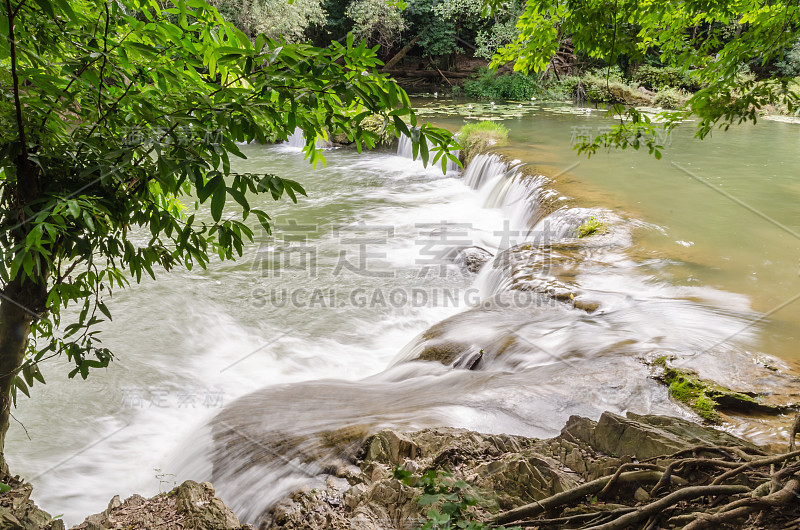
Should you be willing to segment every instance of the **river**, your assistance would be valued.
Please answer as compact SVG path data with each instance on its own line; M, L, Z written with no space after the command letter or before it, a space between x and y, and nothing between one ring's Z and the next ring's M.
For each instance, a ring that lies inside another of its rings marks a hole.
M73 524L102 509L113 495L153 494L183 479L212 480L219 494L244 521L256 522L270 503L299 485L313 483L347 462L346 444L383 425L412 429L440 425L532 436L553 436L572 413L596 417L604 410L688 415L652 377L645 361L661 354L734 386L756 384L765 391L785 391L788 374L800 374L796 336L800 336L800 214L796 173L800 125L769 122L737 127L699 143L689 123L676 130L660 162L644 153L614 152L578 158L570 146L578 136L596 134L610 123L598 111L535 103L496 106L419 99L425 117L452 130L476 116L500 118L510 130L509 144L497 151L526 164L527 176L487 155L464 173L430 168L392 152L326 151L327 168L311 170L297 147L244 145L248 160L237 163L239 171L270 172L300 181L310 194L297 204L260 199L276 225L274 237L262 233L237 262L212 262L207 270L174 271L116 294L108 304L115 317L104 332L104 342L118 356L109 369L92 374L87 381L67 379L65 362L54 360L44 370L48 385L34 387L33 399L21 399L12 424L7 447L11 469L34 483L37 504ZM784 440L787 432L764 418L740 418L724 427L764 443ZM478 272L469 271L456 249L476 246L496 256ZM593 215L604 222L603 234L576 240L575 229ZM447 363L415 360L421 355Z

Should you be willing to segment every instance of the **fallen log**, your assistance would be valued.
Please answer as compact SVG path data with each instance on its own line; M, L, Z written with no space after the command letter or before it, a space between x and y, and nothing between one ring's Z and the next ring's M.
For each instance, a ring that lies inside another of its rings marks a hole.
M387 73L395 77L407 77L430 78L437 78L443 75L450 79L459 78L467 78L473 75L475 72L458 72L448 71L426 70L382 70L381 73Z

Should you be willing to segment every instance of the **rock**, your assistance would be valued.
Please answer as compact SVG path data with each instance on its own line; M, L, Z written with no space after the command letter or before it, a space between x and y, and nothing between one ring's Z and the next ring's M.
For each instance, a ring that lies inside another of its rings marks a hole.
M71 530L107 530L127 528L180 528L188 530L241 530L253 528L249 525L241 525L234 513L217 497L211 484L206 482L199 484L193 481L187 481L167 493L162 493L149 499L134 495L122 502L117 495L110 501L107 509L103 512L89 516L84 522L76 526Z
M413 442L402 434L396 432L391 430L385 430L372 437L369 443L369 449L367 455L367 460L387 461L395 465L401 464L405 458L415 459L420 449Z
M63 521L53 519L51 515L38 508L30 498L33 489L32 485L22 482L18 476L4 481L12 488L8 492L0 493L0 528L11 530L63 530Z
M634 492L634 499L638 502L644 502L650 500L650 495L644 488L640 487Z
M625 417L605 412L598 421L576 416L571 417L558 437L547 440L539 440L518 436L483 434L462 429L440 428L403 433L393 430L384 430L366 440L361 451L360 472L349 478L350 486L330 484L323 489L297 491L272 509L268 518L260 524L262 529L377 530L419 527L427 520L425 514L429 506L422 507L416 501L422 493L418 477L431 470L447 472L456 480L466 481L478 503L474 508L484 521L490 514L538 501L598 477L613 474L622 463L670 454L699 445L720 445L756 448L752 444L723 432L679 418L629 414ZM630 492L639 503L650 499L647 490L635 484ZM402 482L393 476L396 467L412 472L415 477ZM611 510L624 506L608 503L604 507ZM563 515L572 513L568 507Z
M783 414L790 411L791 407L770 404L759 401L756 394L750 393L737 392L715 382L701 378L696 371L671 366L668 357L660 357L651 363L662 370L657 379L668 386L670 397L689 407L702 418L711 423L718 424L724 420L719 412L728 411L751 413Z
M462 265L465 269L471 273L478 273L483 266L494 257L492 253L480 247L473 246L460 249L456 258L456 263Z
M751 444L724 432L703 427L690 421L675 417L661 416L646 416L629 413L626 418L606 411L594 426L590 420L571 417L562 433L584 442L596 451L615 457L626 455L642 460L659 456L667 456L683 449L696 445L727 445L747 447L755 447Z

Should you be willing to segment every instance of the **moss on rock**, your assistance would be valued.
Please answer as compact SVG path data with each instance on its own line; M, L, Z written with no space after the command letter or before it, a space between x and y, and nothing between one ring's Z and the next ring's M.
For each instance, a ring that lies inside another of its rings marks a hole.
M669 356L662 356L650 362L652 365L660 367L663 371L658 379L667 385L670 397L686 405L706 421L717 424L723 420L719 412L727 410L750 413L755 412L778 414L785 412L786 408L762 403L757 398L757 394L736 392L713 381L702 379L695 371L669 366Z

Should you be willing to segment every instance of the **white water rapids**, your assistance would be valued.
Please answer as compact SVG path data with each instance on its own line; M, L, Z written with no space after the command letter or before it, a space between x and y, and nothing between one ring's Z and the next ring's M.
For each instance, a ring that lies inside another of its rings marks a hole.
M248 248L239 263L212 263L208 271L174 272L120 294L110 303L115 316L105 341L119 356L110 369L81 382L65 381L63 364L55 363L47 369L48 385L35 388L34 399L22 401L16 416L25 424L33 441L16 425L9 443L11 468L34 482L38 504L73 523L104 508L111 495L152 494L184 479L212 481L222 499L246 522L258 523L273 502L303 484L314 484L348 464L353 441L382 427L454 426L488 432L541 436L555 435L572 413L596 418L602 411L685 414L650 377L643 358L670 353L700 371L723 371L733 380L748 378L749 342L757 328L745 326L754 317L746 297L708 287L673 285L659 276L666 259L630 255L634 231L658 229L606 210L584 208L557 193L558 182L525 173L519 163L507 163L494 155L479 155L462 174L451 165L447 174L412 160L408 144L402 140L397 154L330 149L327 169L311 171L298 151L303 139L295 137L285 146L243 146L248 158L241 170L271 172L301 181L310 193L299 205L263 203L276 220L276 237L264 237ZM594 215L608 227L604 234L578 240L575 229ZM492 257L477 273L467 270L464 248Z

